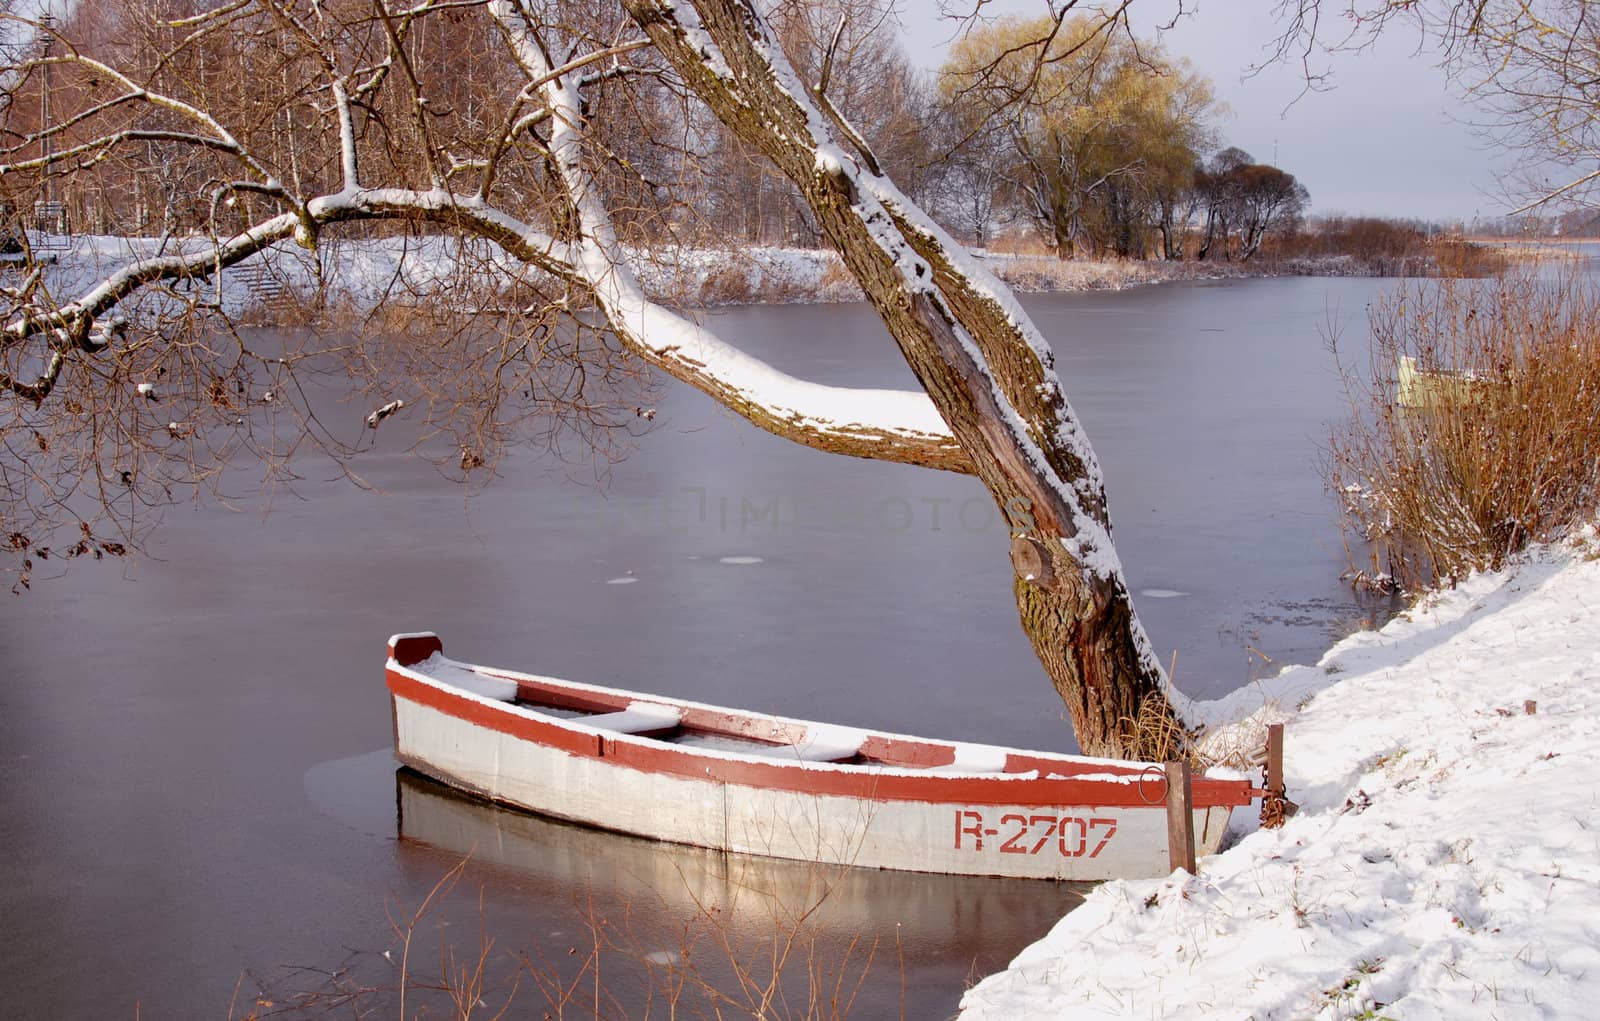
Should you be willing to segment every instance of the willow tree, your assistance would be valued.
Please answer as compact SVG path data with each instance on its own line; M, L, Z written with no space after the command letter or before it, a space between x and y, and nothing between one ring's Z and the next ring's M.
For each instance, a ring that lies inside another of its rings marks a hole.
M940 74L940 88L947 104L973 135L987 128L1005 139L1001 151L992 154L1035 224L1063 258L1079 249L1142 258L1150 246L1148 235L1154 227L1169 241L1173 226L1162 198L1191 178L1201 152L1212 145L1211 119L1218 110L1211 83L1184 60L1168 58L1157 43L1140 41L1123 29L1108 31L1103 19L1082 15L1064 19L1060 14L1031 19L1005 18L974 29L955 44Z
M761 428L819 450L975 474L1013 525L1014 588L1023 628L1066 706L1086 752L1125 756L1168 755L1136 721L1177 722L1163 674L1136 617L1112 541L1105 489L1094 454L1062 391L1049 347L1010 294L883 174L884 163L829 98L830 57L812 80L801 80L755 0L411 1L232 0L219 6L129 4L126 11L164 14L150 29L160 58L133 63L64 38L7 70L11 82L32 82L47 66L74 83L75 106L47 122L8 124L3 168L7 182L46 181L59 188L116 167L136 179L147 153L203 159L208 171L200 232L138 247L90 280L40 268L6 288L11 310L0 339L9 523L15 542L29 543L16 494L31 493L33 508L98 494L107 508L146 484L142 465L194 458L197 443L236 457L224 439L292 399L293 389L261 390L297 365L222 322L209 286L273 247L321 251L341 235L463 238L492 247L474 273L518 282L526 331L459 352L499 389L535 395L545 379L522 362L548 356L558 317L709 395ZM635 269L682 203L694 201L695 111L708 112L787 177L872 304L924 390L920 393L850 390L789 378L645 293ZM678 131L677 159L640 169L641 156L619 157L618 133ZM219 108L228 55L252 47L272 59L253 68L238 111ZM461 80L432 63L448 56L493 88L485 98L460 95ZM405 341L417 364L438 362L426 336ZM662 94L683 100L676 120L662 114ZM664 200L658 171L679 174Z

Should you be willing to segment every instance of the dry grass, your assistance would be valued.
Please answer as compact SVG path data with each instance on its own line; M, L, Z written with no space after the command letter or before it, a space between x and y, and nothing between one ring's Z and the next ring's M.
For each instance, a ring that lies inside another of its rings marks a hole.
M741 249L708 248L682 249L656 254L642 266L641 281L653 299L685 307L759 304L861 301L862 292L836 253L829 250L756 247Z
M1035 229L1012 227L998 233L989 241L987 248L991 253L1018 256L1058 258Z
M1498 247L1484 245L1453 238L1440 238L1430 242L1429 251L1434 265L1435 275L1447 278L1486 278L1505 273L1512 261L1509 255Z
M1164 762L1187 760L1198 768L1204 764L1196 757L1192 736L1167 708L1165 697L1153 694L1143 699L1134 718L1124 717L1120 722L1124 743L1145 750L1145 757L1151 761Z
M1494 569L1530 542L1552 540L1595 515L1600 470L1600 293L1584 278L1525 270L1492 281L1417 283L1374 305L1370 313L1372 337L1370 376L1342 367L1355 411L1350 425L1332 439L1328 481L1343 499L1345 523L1364 559L1354 570L1357 581L1413 590L1458 579L1474 569ZM1396 374L1402 356L1412 358L1422 376L1408 408L1400 406Z
M990 271L1015 290L1021 292L1052 292L1120 289L1169 281L1271 275L1274 267L1238 262L1198 262L1194 261L1061 259L1053 255L1002 255L989 255L985 262Z
M1409 277L1482 278L1504 272L1511 262L1504 245L1485 244L1454 236L1431 236L1418 223L1367 217L1350 218L1334 216L1314 221L1303 230L1268 238L1262 255L1287 266L1302 264L1313 267L1331 260L1347 260L1352 267L1338 275L1398 276Z

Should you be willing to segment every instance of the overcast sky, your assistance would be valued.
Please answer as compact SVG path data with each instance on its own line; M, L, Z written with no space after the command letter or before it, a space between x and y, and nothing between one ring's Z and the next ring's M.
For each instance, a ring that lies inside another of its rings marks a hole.
M1436 58L1416 53L1416 35L1394 30L1372 51L1328 61L1334 75L1332 91L1308 94L1289 105L1303 89L1298 67L1273 67L1247 79L1244 70L1262 59L1277 30L1268 0L1190 0L1191 10L1163 39L1170 54L1187 57L1213 80L1219 97L1232 109L1219 125L1224 141L1294 174L1311 193L1313 214L1341 213L1441 219L1491 217L1507 210L1496 183L1494 155L1470 126L1474 111L1455 99ZM953 27L926 13L936 7L934 0L910 0L903 14L909 55L932 68L941 61ZM1136 0L1132 8L1142 37L1158 19L1170 17L1174 0ZM1044 7L1040 0L997 0L986 9L1034 16Z

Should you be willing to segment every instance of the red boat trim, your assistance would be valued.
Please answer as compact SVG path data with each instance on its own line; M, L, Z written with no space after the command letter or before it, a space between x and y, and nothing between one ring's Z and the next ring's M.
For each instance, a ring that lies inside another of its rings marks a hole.
M497 733L641 772L798 793L873 800L976 805L1107 807L1154 807L1164 805L1164 779L1153 776L1147 781L1127 784L1066 778L1022 778L1012 775L968 776L942 774L908 774L846 767L818 768L795 763L725 758L658 741L588 732L558 722L528 716L503 703L488 703L392 669L385 671L392 695ZM1199 778L1193 780L1193 803L1196 808L1247 805L1253 790L1249 782ZM1057 772L1085 765L1033 756L1012 755L1007 766L1020 762ZM1110 765L1096 772L1139 772Z

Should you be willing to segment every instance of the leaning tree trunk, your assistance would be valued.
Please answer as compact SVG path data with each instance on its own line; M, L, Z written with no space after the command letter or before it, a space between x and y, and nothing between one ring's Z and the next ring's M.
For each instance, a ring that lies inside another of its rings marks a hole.
M1005 288L972 266L950 238L877 172L874 158L818 90L808 95L750 0L623 0L631 15L719 119L769 158L798 186L825 237L845 261L1013 528L1014 588L1024 630L1068 710L1084 752L1124 757L1158 757L1174 750L1150 739L1151 732L1182 735L1162 671L1134 613L1113 549L1100 470L1055 378L1052 356ZM839 150L829 118L860 150L859 160Z

